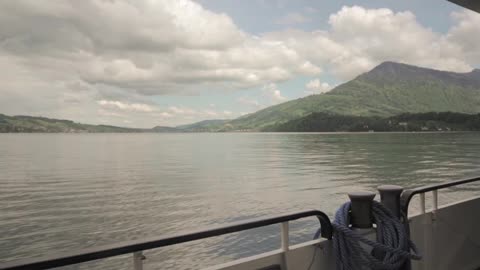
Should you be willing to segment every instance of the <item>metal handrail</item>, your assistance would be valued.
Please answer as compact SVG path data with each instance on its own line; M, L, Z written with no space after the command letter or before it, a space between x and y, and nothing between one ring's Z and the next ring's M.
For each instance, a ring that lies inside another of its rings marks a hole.
M424 186L412 189L405 190L401 196L401 209L405 216L409 215L408 214L408 210L410 202L413 196L417 194L423 194L430 191L434 191L436 197L436 191L442 189L469 183L480 181L480 177L474 177L476 178L471 178L453 181L442 183ZM435 196L434 200L438 200Z
M134 240L115 244L81 250L74 252L66 253L55 256L49 256L38 258L19 260L0 264L0 270L39 269L47 269L91 261L151 249L193 241L207 238L271 225L307 217L316 216L320 222L321 230L321 236L327 239L331 239L333 230L330 220L326 214L318 210L309 210L307 211L299 212L266 218L253 219L224 226L216 227L198 231L153 239Z

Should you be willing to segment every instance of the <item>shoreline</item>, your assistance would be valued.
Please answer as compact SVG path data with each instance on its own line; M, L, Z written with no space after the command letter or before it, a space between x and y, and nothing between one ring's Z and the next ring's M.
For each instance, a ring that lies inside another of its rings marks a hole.
M376 131L372 132L366 131L329 131L325 132L317 131L308 132L294 131L283 131L279 132L269 131L261 132L263 131L244 131L212 132L195 132L197 131L189 132L0 132L0 134L384 134L388 133L395 134L441 134L464 133L480 133L480 131L473 131L469 130L463 131L459 130L457 131Z

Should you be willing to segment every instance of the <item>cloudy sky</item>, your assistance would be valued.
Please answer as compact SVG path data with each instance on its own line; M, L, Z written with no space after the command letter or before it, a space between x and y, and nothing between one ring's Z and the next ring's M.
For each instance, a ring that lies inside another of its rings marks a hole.
M79 122L137 127L151 127L157 125L177 125L205 119L233 118L278 103L312 94L325 92L386 60L402 62L445 70L466 72L480 65L480 14L473 13L444 0L375 0L365 1L247 0L90 0L0 1L0 113L15 115L19 114L71 119Z

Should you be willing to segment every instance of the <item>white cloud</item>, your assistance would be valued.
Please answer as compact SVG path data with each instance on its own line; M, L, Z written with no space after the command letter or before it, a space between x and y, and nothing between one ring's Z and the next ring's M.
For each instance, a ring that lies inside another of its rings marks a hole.
M311 7L307 7L303 9L308 13L315 13L319 11L317 8Z
M265 85L262 88L266 97L271 100L272 103L275 104L283 102L287 100L287 98L282 95L276 84L272 83Z
M480 14L467 10L459 12L453 12L451 16L455 23L454 27L450 30L446 37L447 42L453 46L458 46L460 50L464 53L466 58L474 62L472 63L478 64L480 61L480 52L479 48L480 40Z
M99 110L98 111L99 115L103 117L124 117L124 115L116 112L114 112L107 110L101 109Z
M282 25L291 25L302 24L307 22L310 21L310 18L300 13L294 12L286 14L284 17L283 17L277 20L276 23Z
M351 7L343 7L338 13L330 15L329 22L332 28L329 34L330 38L341 46L345 51L337 57L332 60L334 71L341 76L348 79L372 68L376 65L386 60L391 60L416 64L443 69L465 70L469 66L465 63L451 64L445 63L445 59L451 58L457 59L458 55L454 51L442 56L440 42L441 36L422 26L417 22L415 16L410 12L401 12L395 13L389 9L367 9L356 6Z
M204 84L240 88L287 80L298 75L318 75L324 65L343 79L349 79L385 60L405 62L449 70L464 71L472 67L468 55L473 53L478 31L476 27L479 15L468 11L453 13L455 25L447 36L436 33L418 23L410 11L396 13L388 9L367 9L359 6L345 7L330 16L329 21L330 29L321 29L311 32L296 30L287 30L255 37L239 29L228 15L212 12L189 0L169 1L106 1L86 0L82 1L50 1L41 5L33 1L4 1L0 3L0 36L3 40L0 53L17 57L23 68L37 70L40 65L44 70L35 76L45 79L49 75L61 79L67 75L93 84L98 83L108 84L129 91L152 95L191 91L192 87ZM303 23L308 19L299 13L286 14L287 23ZM90 20L93 16L101 20Z
M248 96L244 96L237 98L237 102L243 106L243 110L247 110L253 112L262 109L266 107L284 102L289 99L283 96L277 85L274 83L269 83L262 86L261 90L263 95L259 98ZM242 115L247 114L245 111L239 114Z
M182 115L193 115L197 113L195 110L185 107L170 106L169 108L168 106L168 110L170 113Z
M329 91L335 86L333 86L326 82L322 82L318 79L313 79L306 84L306 87L309 91L306 92L310 94L315 94L324 93Z
M303 74L314 75L320 74L322 71L323 70L319 67L313 64L309 61L305 61L300 67L300 71L301 69L303 72Z
M198 121L208 119L224 119L236 115L232 112L227 110L216 110L211 107L203 109L195 109L184 106L169 106L166 110L161 112L160 115L165 118L170 118L170 121L174 119L181 122L186 123L190 123L194 121Z
M122 121L121 124L130 124L138 126L138 122L127 119L128 118L152 117L156 120L149 126L144 127L150 127L156 125L176 125L179 123L185 124L208 119L224 119L237 116L236 114L227 110L216 110L210 106L204 108L196 109L184 106L169 106L165 108L161 108L157 106L137 103L127 103L119 101L107 100L101 100L97 102L101 108L97 111L104 121L111 120ZM126 123L125 120L131 121Z
M471 70L472 66L477 63L478 50L474 49L479 40L475 38L479 36L477 26L480 15L469 11L464 11L453 14L454 25L447 34L436 33L418 23L414 14L408 11L396 13L389 9L368 9L357 6L343 8L329 17L330 29L308 32L294 29L265 34L264 38L281 42L298 53L299 57L307 59L316 66L325 67L331 72L343 80L348 80L370 69L384 61L395 61L444 70L463 72Z
M166 112L161 112L159 115L163 118L170 118L174 116L170 113Z
M124 111L146 112L153 112L155 109L153 107L146 104L132 103L126 103L118 101L106 100L101 100L97 102L99 103L98 104L105 108L116 109Z
M210 110L204 110L203 113L204 114L208 117L218 117L219 115L216 111Z
M34 70L40 66L46 72L53 74L60 80L68 74L91 84L105 84L124 89L131 92L139 92L148 95L158 95L192 91L193 87L206 84L210 86L240 88L259 85L272 81L283 81L299 74L314 74L320 69L280 42L274 42L250 35L239 29L227 15L212 12L189 0L129 1L102 1L96 0L74 1L50 1L41 5L33 1L22 0L13 2L6 1L0 2L0 38L2 42L0 53L19 57L25 68Z
M258 100L248 97L241 97L237 99L237 100L240 104L250 106L254 108L254 109L258 109L258 108L262 107L262 106Z
M0 86L0 107L3 113L41 115L93 123L98 119L113 120L112 124L122 124L112 115L129 113L132 123L141 126L156 124L157 118L169 118L172 123L187 117L193 118L206 116L205 110L177 106L177 110L153 106L149 96L154 95L187 94L193 91L203 94L202 89L240 89L268 85L255 96L237 100L253 109L263 107L258 100L261 95L273 104L287 100L275 84L303 75L316 76L322 72L333 74L342 80L348 80L386 60L395 61L452 71L468 71L480 61L480 27L480 15L469 11L453 12L452 18L453 25L447 33L437 33L419 23L412 12L395 12L389 9L369 9L357 6L343 8L329 17L328 26L314 31L290 29L255 36L240 29L228 15L207 10L197 3L187 0L172 1L168 0L110 1L91 0L77 1L46 1L21 0L17 1L0 1L0 69L5 79ZM309 18L290 14L290 23L301 23ZM226 115L222 110L214 108L219 117ZM328 89L321 82L316 89Z

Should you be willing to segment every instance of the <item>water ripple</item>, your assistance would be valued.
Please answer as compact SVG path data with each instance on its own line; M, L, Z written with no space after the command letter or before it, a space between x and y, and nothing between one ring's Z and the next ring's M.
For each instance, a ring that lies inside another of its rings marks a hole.
M175 233L257 217L307 209L321 209L331 216L339 205L347 199L345 192L360 189L374 190L380 184L397 184L409 187L462 178L480 173L480 135L475 133L379 134L262 134L0 134L0 262L141 238ZM197 268L277 248L279 244L278 225L248 231L147 252L149 269L188 269ZM65 269L125 269L131 266L131 256L120 256L115 258L69 267ZM318 226L313 219L292 222L292 242L309 239ZM480 190L479 185L466 188L457 188L441 194L441 200L450 201L470 195Z

